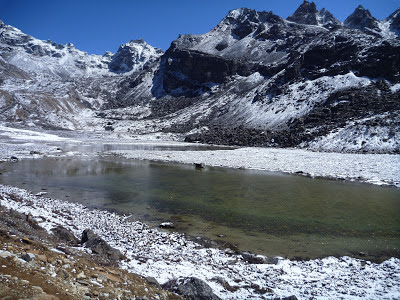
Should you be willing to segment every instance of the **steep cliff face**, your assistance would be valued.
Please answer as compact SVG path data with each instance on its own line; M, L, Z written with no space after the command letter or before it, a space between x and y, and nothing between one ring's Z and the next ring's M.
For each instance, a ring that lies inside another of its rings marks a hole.
M43 126L73 129L128 131L135 134L158 132L172 133L185 140L226 144L293 147L298 146L320 150L386 152L399 152L399 133L396 127L399 123L400 64L399 9L382 22L376 19L360 5L343 24L324 9L318 10L315 3L305 2L286 20L270 12L259 12L246 8L233 10L214 28L205 34L180 36L165 53L141 40L123 44L115 54L108 52L104 56L89 55L70 46L36 40L12 27L0 23L0 98L1 120Z

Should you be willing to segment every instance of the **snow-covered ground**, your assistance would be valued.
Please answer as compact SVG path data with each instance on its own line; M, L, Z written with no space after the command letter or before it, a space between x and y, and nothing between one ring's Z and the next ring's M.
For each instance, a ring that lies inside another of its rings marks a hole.
M380 264L348 257L336 258L332 257L307 261L295 261L279 258L277 264L251 264L243 260L241 255L236 255L229 252L216 249L204 248L179 234L162 232L151 228L142 223L130 220L129 216L123 216L100 210L90 210L79 204L34 195L25 190L7 186L0 186L0 205L31 215L41 221L40 225L49 230L56 225L61 225L69 229L79 236L84 229L89 228L116 248L120 249L128 259L120 264L123 268L142 275L155 277L161 284L175 278L193 276L206 281L217 295L224 299L261 299L294 295L300 299L316 298L321 299L335 299L339 298L354 299L395 299L400 297L400 259L392 258Z

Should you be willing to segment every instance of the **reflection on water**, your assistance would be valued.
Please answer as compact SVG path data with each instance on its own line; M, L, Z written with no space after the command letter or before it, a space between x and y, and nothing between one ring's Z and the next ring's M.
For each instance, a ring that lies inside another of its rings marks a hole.
M36 192L47 190L51 197L76 201L89 206L112 209L125 213L132 213L147 220L150 224L155 225L161 221L170 220L175 222L179 231L192 235L200 235L215 239L221 239L237 245L242 249L266 254L293 257L317 257L331 255L356 255L362 251L372 258L383 258L389 256L400 256L400 189L374 186L370 185L275 174L265 172L211 168L196 170L193 166L129 160L117 158L64 158L62 159L26 160L14 164L6 163L0 165L0 183L14 185Z

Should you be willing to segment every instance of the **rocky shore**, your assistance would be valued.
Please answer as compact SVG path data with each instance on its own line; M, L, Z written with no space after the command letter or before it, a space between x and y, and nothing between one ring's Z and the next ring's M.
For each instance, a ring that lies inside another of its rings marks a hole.
M159 231L134 220L129 216L119 215L105 211L89 209L81 205L32 194L25 190L7 186L0 186L1 224L1 283L3 295L23 288L27 298L44 294L53 295L61 299L108 298L136 299L177 299L177 295L159 289L159 285L189 299L205 299L283 299L294 296L300 299L315 297L323 299L347 297L369 299L385 298L394 299L400 296L400 259L392 258L380 264L348 257L335 258L331 257L307 261L292 261L282 258L267 258L251 254L247 256L228 249L207 248L176 233ZM82 244L82 232L89 229L83 236L86 243Z
M0 254L0 299L7 299L181 299L178 295L161 289L151 278L147 279L141 276L122 270L115 259L105 253L97 254L90 254L82 250L83 245L78 245L78 239L67 229L59 227L50 234L40 226L36 218L0 206L0 239L1 243Z

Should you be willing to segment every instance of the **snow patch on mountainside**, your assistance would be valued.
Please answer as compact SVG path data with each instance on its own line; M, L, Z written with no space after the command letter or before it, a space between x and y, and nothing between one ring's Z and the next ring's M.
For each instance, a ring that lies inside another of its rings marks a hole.
M335 129L325 136L321 137L310 143L302 143L300 146L311 150L343 152L356 151L360 149L371 152L371 151L390 152L400 149L400 132L387 124L387 126L374 126L363 124L367 121L382 119L383 120L393 120L390 118L386 114L379 116L375 116L355 121L349 121L344 128ZM398 122L400 122L400 117L398 117Z
M353 72L343 75L339 75L332 77L326 76L313 80L302 81L289 85L283 94L276 96L266 96L258 102L252 103L252 99L255 95L253 91L243 98L234 99L236 105L232 105L226 117L226 121L234 123L244 122L247 126L252 126L267 129L276 129L286 124L289 120L299 118L305 115L317 104L326 100L329 95L340 90L351 87L363 87L367 86L371 83L371 79L362 77L357 77ZM253 74L251 78L255 78Z
M390 29L391 23L388 21L382 21L378 23L379 29L382 30L378 33L384 38L387 39L391 39L398 38L397 34L393 31L392 32L391 27Z

